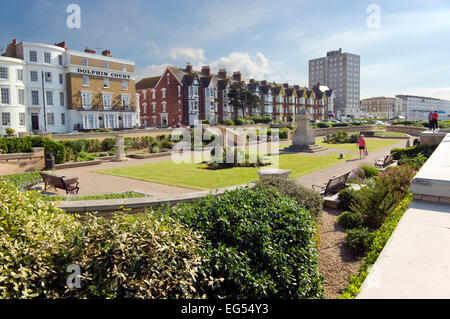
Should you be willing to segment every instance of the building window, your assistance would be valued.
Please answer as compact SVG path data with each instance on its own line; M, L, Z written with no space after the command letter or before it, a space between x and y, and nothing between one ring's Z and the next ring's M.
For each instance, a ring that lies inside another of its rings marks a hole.
M38 82L38 75L37 71L31 71L30 73L31 77L31 81L34 82Z
M167 102L162 102L162 112L166 113L164 112L168 111L166 110Z
M31 51L30 50L29 55L30 62L37 62L37 52L35 51Z
M53 92L51 91L46 91L46 97L47 105L52 106L53 106Z
M10 113L8 112L2 112L2 126L10 126L11 124Z
M105 114L104 117L104 124L106 128L112 128L116 127L115 123L116 123L114 114Z
M63 74L59 74L59 83L62 84L63 84Z
M142 107L143 111L141 112L146 113L147 113L147 105L148 104L144 103L142 104L143 108Z
M58 63L59 65L63 65L63 57L64 56L60 55L58 57Z
M21 105L25 105L24 92L24 90L23 89L19 89L18 92L18 96L19 104Z
M162 89L161 90L161 94L162 98L166 98L166 89L164 88Z
M122 81L122 90L128 90L128 82L126 81Z
M64 106L65 105L64 92L60 92L60 106Z
M94 129L98 128L98 116L93 114L84 114L83 117L83 128L86 129Z
M82 84L84 87L88 87L89 85L89 77L87 76L82 76Z
M181 112L181 101L178 101L178 111Z
M54 113L47 113L47 125L54 126L55 124L54 117Z
M10 99L9 88L1 88L1 103L4 104L10 104Z
M0 67L0 79L6 79L7 81L8 77L8 68L4 67Z
M152 99L155 99L155 90L154 89L151 91L152 95Z
M178 97L181 96L181 86L176 87L178 88Z
M122 106L125 108L129 108L130 104L129 103L130 96L128 95L122 95L121 100L122 98Z
M24 113L19 113L19 126L25 126L26 124L26 114Z
M87 59L82 59L82 63L80 63L84 66L88 66L88 62Z
M104 68L107 69L109 68L109 63L108 62L104 62L103 65Z
M167 84L170 84L170 75L168 72L166 76Z
M65 117L65 113L61 113L61 125L65 125L66 123Z
M103 107L106 111L107 110L111 109L111 104L112 94L102 94L103 102Z
M152 112L155 113L156 111L156 104L154 101L152 104Z
M52 73L50 72L45 72L44 76L46 84L47 83L51 83L52 81Z
M145 89L143 92L143 99L147 99L147 95Z
M39 105L39 91L31 91L32 105Z
M127 72L127 68L124 64L122 67L122 71L125 72Z
M129 114L125 114L124 117L124 127L127 128L131 128L133 127L133 123L132 118L133 120L133 115Z
M17 72L17 80L19 81L23 81L23 70L18 69Z
M82 102L82 107L85 109L90 109L91 107L91 92L81 92Z
M109 84L109 79L108 78L104 78L103 83L104 88L109 88L110 82Z
M44 55L44 63L50 64L51 62L51 54L47 52L45 52Z

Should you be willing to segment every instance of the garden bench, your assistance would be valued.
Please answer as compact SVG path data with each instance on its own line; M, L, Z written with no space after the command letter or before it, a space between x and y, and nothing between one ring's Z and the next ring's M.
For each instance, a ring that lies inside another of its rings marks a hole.
M45 184L44 190L46 190L50 187L54 189L58 188L62 189L66 191L66 194L72 193L73 195L74 191L77 195L79 190L78 183L78 177L74 177L60 176L52 175L41 172L39 173L42 177Z
M373 131L368 131L364 132L360 132L360 136L362 133L362 135L367 136L374 136L375 134L375 132Z
M329 194L334 194L347 187L347 181L348 177L351 173L350 172L338 177L334 177L334 176L329 180L326 186L311 185L313 189L319 191L320 195L326 196Z
M379 159L375 161L375 167L377 167L379 169L384 169L389 166L395 163L394 157L395 153L391 153L393 154L386 155L383 159Z

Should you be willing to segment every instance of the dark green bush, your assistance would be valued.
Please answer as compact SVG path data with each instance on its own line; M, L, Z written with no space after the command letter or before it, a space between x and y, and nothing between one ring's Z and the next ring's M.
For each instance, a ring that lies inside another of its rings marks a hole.
M330 124L326 122L319 122L318 124L317 122L317 127L320 128L329 128L330 126Z
M288 131L284 130L280 130L279 133L279 138L282 139L287 139L288 137Z
M419 155L419 154L423 154L425 157L429 158L437 147L437 145L435 146L423 145L418 145L408 148L396 148L391 150L391 154L395 152L394 158L395 160L399 160L402 158L413 158Z
M102 141L101 146L101 151L109 152L110 151L114 149L116 144L116 139L114 138L106 138Z
M4 181L10 183L11 183L20 189L23 189L30 185L36 184L37 183L42 182L42 178L38 171L34 171L32 172L27 172L23 173L6 175L0 176L0 182Z
M281 195L274 189L257 188L259 189L239 189L227 192L217 197L210 195L192 204L179 205L165 209L160 212L174 217L202 235L207 244L204 248L204 256L210 261L202 267L208 277L223 278L223 282L215 282L213 287L207 287L207 298L323 298L322 280L318 268L318 256L314 237L315 233L314 222L308 211L302 208L293 200Z
M405 165L412 167L417 170L419 170L425 163L428 159L424 154L420 153L414 157L411 158L405 155L402 155L402 156L398 162L398 164L402 166Z
M356 228L347 230L347 235L344 241L355 253L362 254L368 251L372 242L373 237L368 227L360 227Z
M360 226L362 222L361 217L359 214L351 211L345 211L339 215L337 219L338 223L344 228L347 229L351 229L356 228Z
M209 120L202 120L202 124L211 124Z
M354 201L356 196L355 195L357 191L353 190L353 189L349 187L342 190L338 192L339 208L340 208L345 211L350 210L350 206L353 201Z
M293 199L302 207L306 208L314 218L317 221L321 215L323 208L323 197L317 192L303 186L297 183L291 179L286 179L274 177L269 178L265 178L258 182L258 187L268 187L272 186L276 188L281 194Z

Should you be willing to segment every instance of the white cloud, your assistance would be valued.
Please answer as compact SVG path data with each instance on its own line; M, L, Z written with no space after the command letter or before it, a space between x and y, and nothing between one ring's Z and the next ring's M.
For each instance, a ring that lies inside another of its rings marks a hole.
M226 57L222 57L216 61L212 61L209 65L213 71L217 71L218 69L225 68L230 76L234 71L240 71L243 77L246 78L264 79L268 75L271 73L269 61L263 54L259 52L252 58L248 53L238 52L234 52Z
M170 57L175 60L185 59L189 60L185 62L199 63L197 62L203 61L205 60L204 51L203 49L199 48L198 49L192 48L183 48L180 47L176 48L172 48L170 52Z
M160 76L166 69L169 65L170 64L165 63L164 64L158 65L151 65L146 67L146 68L138 70L136 74L136 82L137 82L144 78L151 77Z

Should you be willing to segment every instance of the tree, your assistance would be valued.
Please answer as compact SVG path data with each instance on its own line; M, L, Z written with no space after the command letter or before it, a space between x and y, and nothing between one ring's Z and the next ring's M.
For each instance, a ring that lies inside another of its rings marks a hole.
M7 136L12 136L15 132L15 130L9 127L5 129L5 132Z
M247 107L255 108L259 106L260 101L257 95L256 95L248 89L244 82L236 82L231 85L230 90L228 94L228 98L230 99L230 103L234 109L241 109L243 114L244 119L247 116L245 111Z

